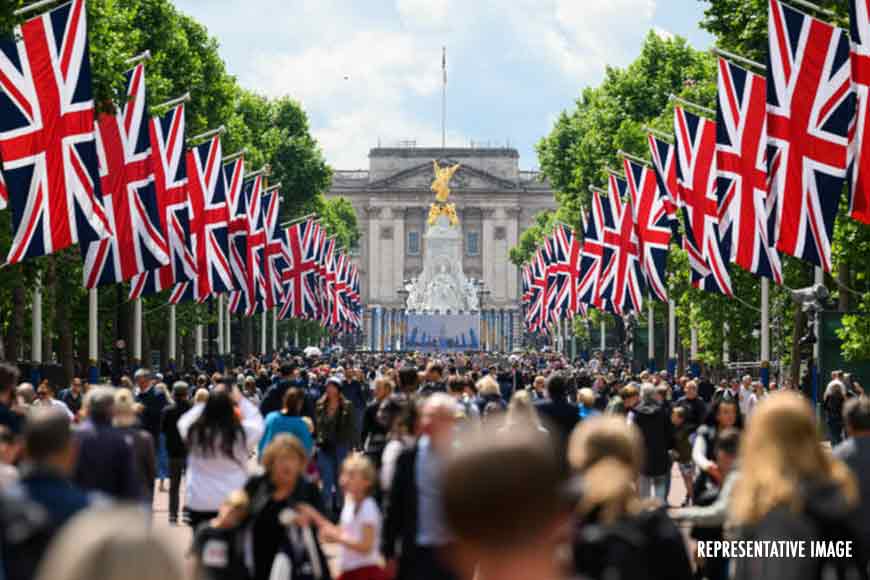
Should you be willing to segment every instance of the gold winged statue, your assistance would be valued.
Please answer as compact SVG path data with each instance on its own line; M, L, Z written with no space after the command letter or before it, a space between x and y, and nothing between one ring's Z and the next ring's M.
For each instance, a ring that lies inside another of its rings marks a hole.
M460 164L444 167L440 167L437 160L433 160L433 167L435 178L431 186L431 190L436 193L436 203L431 204L429 215L427 220L430 225L434 224L439 216L443 215L447 217L452 225L458 225L458 220L454 204L447 203L450 193L449 183L452 177L460 167Z

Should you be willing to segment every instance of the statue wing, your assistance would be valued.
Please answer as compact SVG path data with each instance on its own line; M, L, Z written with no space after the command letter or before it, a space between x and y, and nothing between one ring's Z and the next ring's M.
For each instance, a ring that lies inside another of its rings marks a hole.
M458 170L461 166L461 164L457 164L453 166L451 166L448 170L448 181Z

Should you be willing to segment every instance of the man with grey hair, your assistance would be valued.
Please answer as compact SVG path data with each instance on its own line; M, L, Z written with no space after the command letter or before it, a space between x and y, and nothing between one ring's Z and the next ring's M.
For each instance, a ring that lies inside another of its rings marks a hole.
M74 480L82 489L99 491L117 500L126 500L137 501L141 499L142 492L134 461L133 450L119 431L111 425L114 411L114 389L106 386L94 386L85 397L83 406L86 419L75 433L79 448L79 455Z
M443 467L454 440L454 430L458 408L456 401L446 393L436 393L423 400L420 421L422 435L417 445L402 452L397 462L384 522L382 538L382 551L393 578L451 579L457 576L444 564L442 552L451 540L445 521L441 500Z
M640 390L640 404L630 411L628 415L628 421L634 423L640 430L643 436L645 457L639 481L639 492L642 497L655 497L667 503L668 480L670 476L671 460L668 452L673 446L673 432L670 419L657 399L655 386L650 383L643 383Z

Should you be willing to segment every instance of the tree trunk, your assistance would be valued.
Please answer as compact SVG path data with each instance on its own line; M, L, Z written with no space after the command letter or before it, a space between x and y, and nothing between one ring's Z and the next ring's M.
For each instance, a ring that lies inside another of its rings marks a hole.
M839 265L838 275L839 293L838 311L843 312L848 312L850 308L850 291L844 288L851 288L851 270L848 261L844 260Z

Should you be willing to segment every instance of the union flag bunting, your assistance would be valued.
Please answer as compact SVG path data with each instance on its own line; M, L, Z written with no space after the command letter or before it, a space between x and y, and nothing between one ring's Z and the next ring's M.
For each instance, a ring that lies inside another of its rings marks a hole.
M316 319L318 309L317 300L312 274L316 274L317 270L315 240L319 226L312 218L303 222L291 225L285 229L286 259L287 264L281 274L283 286L284 300L279 315L280 319L294 318L299 319Z
M12 244L6 260L10 264L62 250L76 243L85 244L112 235L111 227L101 203L86 19L85 0L74 0L25 22L14 30L13 36L0 40L0 124L0 155L3 161L3 175L8 189L13 231Z
M848 135L855 111L854 93L851 84L849 44L844 31L787 6L776 0L769 0L769 47L767 71L767 93L770 193L774 198L774 238L778 250L822 267L825 271L831 271L831 238L847 167Z

